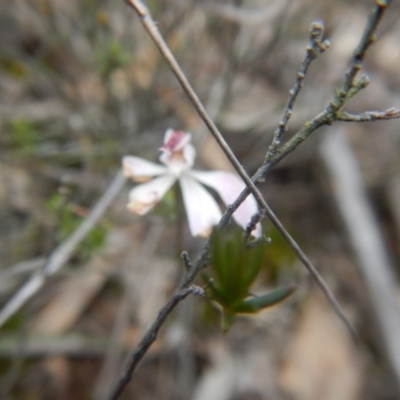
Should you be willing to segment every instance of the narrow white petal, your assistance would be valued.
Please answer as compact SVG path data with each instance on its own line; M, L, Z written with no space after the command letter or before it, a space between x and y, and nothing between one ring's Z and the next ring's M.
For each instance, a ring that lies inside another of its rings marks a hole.
M183 156L186 161L190 166L191 167L193 166L196 156L196 151L194 147L194 146L189 143L183 147Z
M245 187L244 182L235 174L223 171L192 171L189 173L200 182L212 188L216 191L227 206L234 202ZM245 228L250 221L252 216L258 212L258 208L256 200L254 199L253 195L249 195L233 215L234 218L238 224ZM255 231L251 233L257 237L261 236L261 226L258 224Z
M221 212L216 202L209 192L207 192L205 188L189 176L182 176L180 179L181 188L189 224L190 230L193 236L207 236L211 233L212 227L218 223L221 217Z
M150 162L141 158L133 156L126 156L122 158L123 171L124 175L131 178L137 182L142 182L150 180L154 176L163 174L168 170L164 166Z
M144 215L154 207L171 187L176 180L176 178L172 175L164 175L153 180L147 183L142 184L137 186L130 191L129 196L129 202L126 207L131 211L135 213L140 215Z

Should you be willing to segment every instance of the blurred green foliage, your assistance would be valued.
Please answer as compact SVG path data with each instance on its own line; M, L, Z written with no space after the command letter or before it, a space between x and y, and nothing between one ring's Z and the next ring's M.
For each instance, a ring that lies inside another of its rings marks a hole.
M13 78L20 79L25 79L28 75L28 69L23 63L16 59L14 59L7 57L3 54L0 54L0 68L1 68L9 73Z
M5 332L16 332L21 329L26 321L27 316L25 311L21 310L10 317L2 326L0 330L2 333Z
M109 36L99 47L95 53L97 63L97 67L100 73L104 77L108 77L111 72L116 69L122 67L126 66L130 61L132 57L131 51L125 50L121 42L117 38Z
M22 118L18 119L15 119L8 122L8 129L10 141L11 145L16 147L22 152L26 154L32 153L35 149L35 147L41 140L40 133L35 125L29 120Z
M154 214L162 216L167 224L174 224L177 220L177 207L181 203L177 197L177 189L178 183L175 183L171 189L164 195L158 204L154 207L153 212ZM179 191L179 186L178 189L178 194L180 194Z
M53 214L56 220L57 226L57 241L62 241L72 233L82 222L84 218L76 214L71 208L66 200L65 196L59 193L57 193L50 198L47 202L47 207L51 214ZM93 228L82 242L77 249L76 254L85 259L91 256L93 252L101 248L106 238L107 230L102 223Z

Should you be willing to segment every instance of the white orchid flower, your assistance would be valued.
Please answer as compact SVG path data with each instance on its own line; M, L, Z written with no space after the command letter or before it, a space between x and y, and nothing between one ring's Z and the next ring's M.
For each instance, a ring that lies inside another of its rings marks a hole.
M205 185L215 190L227 206L234 202L245 186L241 179L233 173L222 171L197 171L192 169L196 154L195 149L191 143L191 134L178 130L168 129L165 134L164 144L160 149L162 153L159 159L164 165L156 164L134 156L125 156L122 161L124 174L137 182L147 182L134 187L130 192L127 208L136 214L143 215L150 211L162 198L175 182L179 181L182 193L190 230L193 236L207 236L211 233L212 227L218 223L222 216L219 206L212 196L200 183ZM252 216L257 212L258 208L254 198L251 194L240 206L233 215L238 224L245 228ZM261 234L261 228L259 223L252 234L258 238Z

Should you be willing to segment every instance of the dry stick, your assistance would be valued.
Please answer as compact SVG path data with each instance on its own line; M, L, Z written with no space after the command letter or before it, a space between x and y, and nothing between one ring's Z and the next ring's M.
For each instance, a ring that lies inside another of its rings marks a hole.
M373 122L379 120L391 119L396 118L400 118L400 110L393 108L387 110L382 112L376 111L369 111L358 114L353 114L342 111L339 115L338 118L339 121L350 122Z
M184 299L190 294L204 296L202 289L196 286L191 286L185 289L177 289L165 305L160 311L156 319L150 327L140 343L130 357L128 365L123 375L119 381L110 398L110 399L115 400L121 395L125 387L131 379L134 370L157 336L159 330L168 316L178 303Z
M8 286L8 282L4 282L9 279L13 278L19 275L34 271L40 268L43 268L46 263L46 257L37 257L39 258L34 258L22 261L17 263L12 266L0 271L0 294L3 283L6 288Z
M114 388L114 383L116 379L118 372L116 367L120 365L120 359L126 355L122 345L121 340L125 331L126 326L129 322L129 312L131 303L128 299L130 294L134 288L125 281L124 288L123 299L121 304L121 308L115 320L113 331L108 342L108 348L104 356L103 366L100 373L97 377L97 382L93 394L93 398L97 400L107 399ZM163 232L158 221L155 221L147 233L138 255L138 258L145 257L149 258L157 249Z
M364 30L363 35L358 45L353 54L351 65L345 77L344 83L340 89L338 94L331 103L330 107L330 111L338 111L345 103L349 98L349 94L356 85L355 78L359 70L361 69L363 60L369 47L376 39L376 30L386 8L388 7L392 0L375 0L376 6L371 11L370 17L367 23L366 29Z
M119 193L125 183L126 179L120 171L115 177L108 188L93 208L88 216L76 230L59 246L51 254L44 268L34 273L24 285L17 291L0 311L0 327L26 303L44 284L48 277L58 272L65 264L71 256L77 247L90 231L98 222L104 214L108 207Z
M354 329L346 318L344 313L328 286L324 282L322 277L305 254L300 247L283 226L266 202L262 195L244 169L209 116L207 112L193 89L162 36L159 32L146 6L139 0L127 0L127 3L132 6L137 13L150 36L167 62L198 113L229 160L254 196L261 208L265 210L267 215L289 244L307 269L314 278L334 308L337 314L355 338L357 336ZM320 29L317 28L311 31L315 38L314 43L319 43L318 40L321 35ZM299 88L301 85L301 80L299 79ZM309 68L307 64L305 68Z

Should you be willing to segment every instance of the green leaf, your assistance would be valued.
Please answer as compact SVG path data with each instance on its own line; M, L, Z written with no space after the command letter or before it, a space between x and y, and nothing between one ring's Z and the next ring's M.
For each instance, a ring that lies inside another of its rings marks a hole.
M293 294L296 290L296 285L291 285L289 286L281 287L267 294L253 297L249 298L238 304L234 308L234 313L256 313L266 308L271 307L280 303Z
M266 246L261 243L254 248L246 250L246 266L247 266L244 270L245 274L244 278L247 286L251 285L257 277L260 272L263 262L263 258Z

